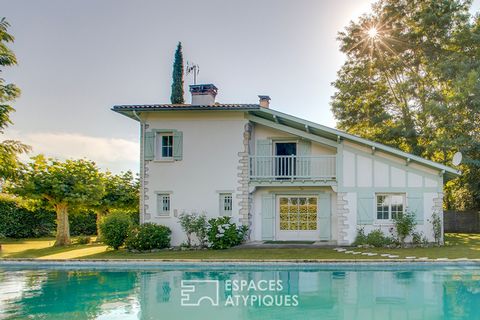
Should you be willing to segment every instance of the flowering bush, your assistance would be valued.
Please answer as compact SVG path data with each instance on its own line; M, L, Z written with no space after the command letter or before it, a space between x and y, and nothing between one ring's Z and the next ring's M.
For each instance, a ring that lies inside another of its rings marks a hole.
M211 248L216 249L225 249L241 244L244 240L248 230L248 226L238 226L231 221L230 217L220 217L208 220L207 233L208 240Z

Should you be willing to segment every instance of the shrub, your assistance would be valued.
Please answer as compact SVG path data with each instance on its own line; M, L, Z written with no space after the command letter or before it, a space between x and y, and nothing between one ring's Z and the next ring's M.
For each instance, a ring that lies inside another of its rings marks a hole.
M357 234L354 243L354 245L361 245L366 244L366 242L367 238L365 234L364 227L360 227L358 228L357 229Z
M192 236L195 235L198 240L201 247L205 247L207 239L207 222L206 217L203 213L199 215L195 213L182 213L179 217L179 221L181 226L187 237L187 242L185 246L190 248L192 245Z
M132 224L131 218L127 215L123 213L118 212L106 216L100 224L100 229L102 233L103 237L103 242L116 250L123 245L128 235L129 228Z
M207 232L208 240L212 249L225 249L241 244L245 238L249 227L243 226L237 227L237 225L231 221L230 217L219 217L208 220Z
M442 221L440 215L436 212L434 212L431 217L431 219L426 220L432 224L433 234L435 241L438 245L439 243L440 245L442 233Z
M366 237L366 243L375 247L384 247L393 243L393 240L389 237L384 234L380 229L376 229L369 233Z
M92 211L82 210L84 211L72 211L70 215L69 213L70 233L72 236L83 235L96 235L97 233L96 217L96 213Z
M400 243L400 244L404 245L405 239L408 236L412 233L415 228L416 224L415 217L415 213L411 212L405 212L405 213L401 215L397 215L397 216L394 220L395 227L397 236Z
M379 229L374 230L367 234L366 235L363 227L357 230L357 235L354 244L357 245L368 245L376 247L384 247L390 245L394 243L393 239L391 237L387 236Z
M4 194L0 194L0 234L9 238L32 238L52 235L55 229L55 212L39 208L33 208L27 204L27 202L19 198Z
M145 223L145 224L131 228L128 234L128 236L125 242L126 247L130 250L136 250L143 251L155 249L161 249L166 248L170 246L171 235L171 231L168 227L151 223Z
M76 240L76 244L87 244L91 242L91 238L88 236L79 236Z

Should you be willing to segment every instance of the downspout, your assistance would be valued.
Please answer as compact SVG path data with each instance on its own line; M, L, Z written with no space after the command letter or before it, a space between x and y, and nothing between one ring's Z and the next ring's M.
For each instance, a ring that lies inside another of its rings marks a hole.
M140 169L139 174L140 172L140 201L139 206L140 220L140 224L143 224L145 219L145 174L144 169L145 171L144 152L145 130L145 123L139 116L135 110L133 110L133 116L139 121L140 125Z

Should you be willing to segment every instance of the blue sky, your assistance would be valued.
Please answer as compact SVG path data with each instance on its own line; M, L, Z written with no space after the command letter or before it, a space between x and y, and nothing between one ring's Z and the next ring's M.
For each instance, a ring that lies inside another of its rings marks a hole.
M130 169L138 172L138 124L109 110L114 104L168 103L174 50L178 41L183 43L185 60L192 61L200 65L199 83L213 83L219 88L218 101L233 103L256 103L258 94L271 95L271 108L334 127L335 123L330 110L330 98L334 91L331 85L345 57L338 51L337 32L343 29L349 21L370 10L371 0L248 0L236 1L214 0L193 1L73 0L0 0L3 16L7 17L16 40L13 47L20 64L5 71L3 76L7 81L16 83L22 90L22 96L15 102L14 126L8 129L4 138L17 138L33 146L34 152L56 157L85 157L95 160L103 168L109 168L116 172ZM186 98L189 103L188 85L194 80L186 78ZM475 0L473 8L478 11L480 0Z

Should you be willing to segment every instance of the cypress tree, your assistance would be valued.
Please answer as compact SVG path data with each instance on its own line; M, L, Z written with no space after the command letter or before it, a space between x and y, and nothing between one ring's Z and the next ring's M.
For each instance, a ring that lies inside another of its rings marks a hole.
M184 67L183 62L183 58L182 47L181 42L179 42L176 49L173 67L171 93L171 104L184 104L183 77L183 69Z

